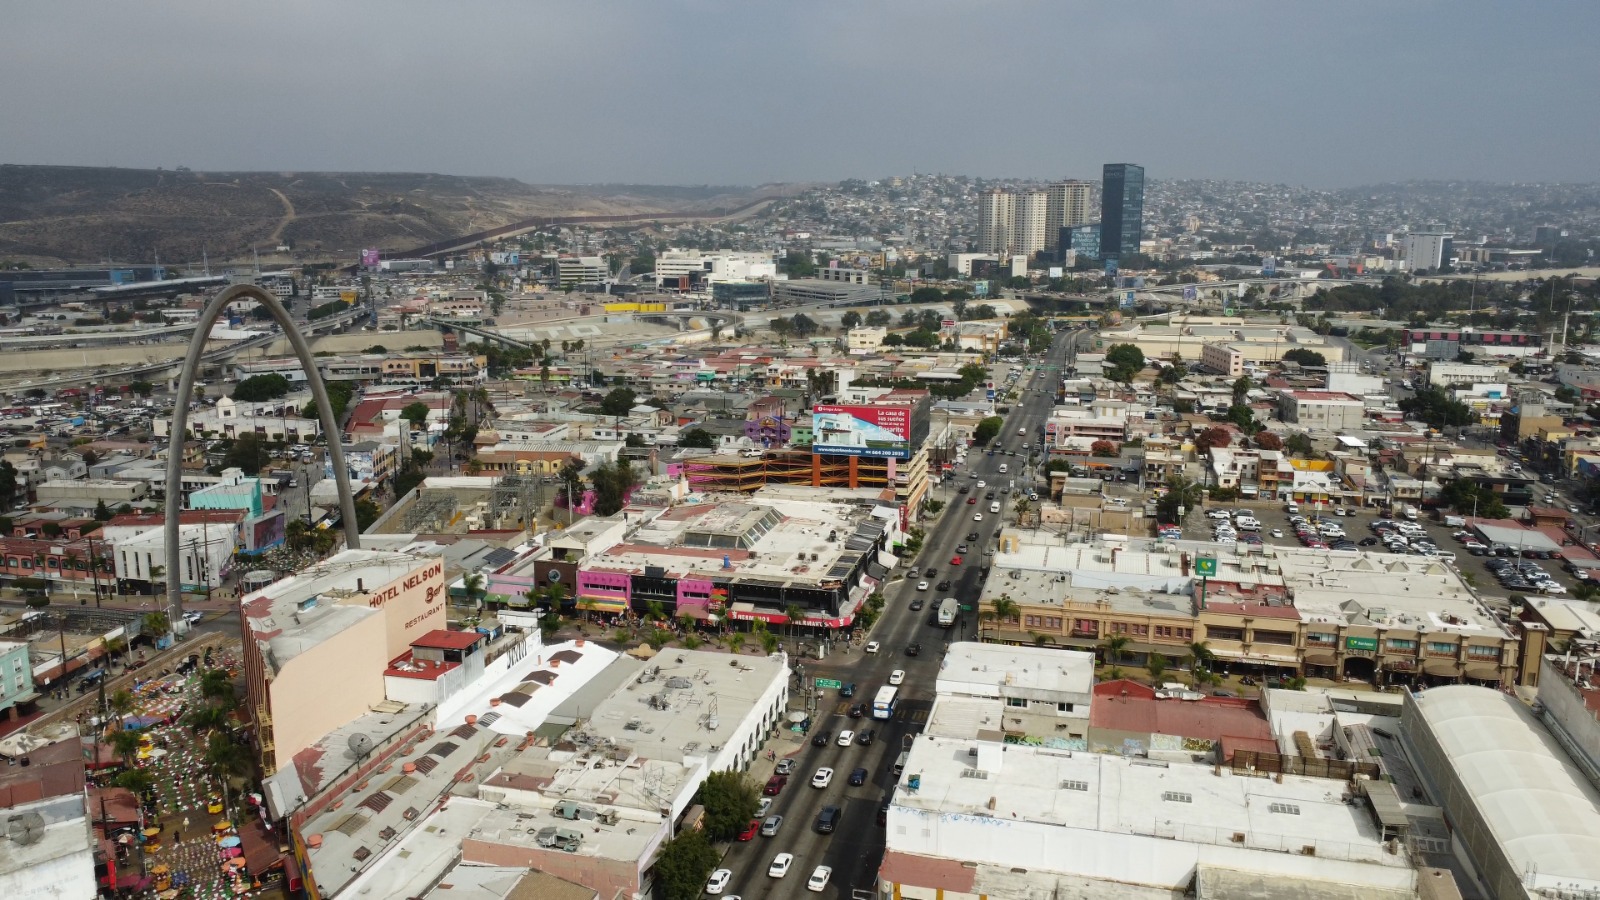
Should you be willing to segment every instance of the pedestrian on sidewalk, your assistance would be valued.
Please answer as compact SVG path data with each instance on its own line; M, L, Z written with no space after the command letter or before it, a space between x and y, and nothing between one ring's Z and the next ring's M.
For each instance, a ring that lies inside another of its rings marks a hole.
M182 821L181 825L182 831L187 832L190 828L190 819L186 816Z

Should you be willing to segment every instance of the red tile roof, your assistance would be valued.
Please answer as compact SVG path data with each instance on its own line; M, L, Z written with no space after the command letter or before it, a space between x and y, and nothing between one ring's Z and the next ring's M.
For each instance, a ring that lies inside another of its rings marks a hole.
M1164 734L1190 738L1219 741L1226 737L1272 742L1271 729L1257 702L1249 699L1208 697L1198 700L1157 699L1155 689L1126 679L1101 683L1095 687L1090 713L1090 728L1136 733Z
M966 894L972 894L976 878L976 869L966 867L961 860L925 857L897 851L885 850L879 872L879 879L893 883Z
M485 636L477 632L455 631L444 629L435 629L423 635L412 642L411 646L423 648L464 650L470 648L483 640Z

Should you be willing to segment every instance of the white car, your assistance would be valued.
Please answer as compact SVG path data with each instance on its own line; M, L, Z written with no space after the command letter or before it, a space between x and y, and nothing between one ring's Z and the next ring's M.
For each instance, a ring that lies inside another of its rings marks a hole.
M916 590L920 591L924 591L928 590L930 586L928 581L924 580L918 582L916 586Z
M887 682L893 686L897 686L903 683L906 674L904 670L897 669L892 671Z
M721 895L731 880L733 872L725 867L714 871L706 884L705 893L709 895Z
M972 520L980 522L983 521L983 515L980 513L975 513Z
M1273 528L1270 533L1271 537L1276 538L1281 538L1285 535L1282 530L1283 529Z
M838 746L847 747L851 745L855 736L855 732L847 729L840 731L836 742Z
M975 482L975 487L980 488L986 487L986 481L981 479Z
M764 818L774 803L774 798L770 797L762 797L758 804L758 809L756 815L757 818Z
M769 866L768 875L774 878L781 878L785 876L792 865L794 858L793 854L787 852L783 852L776 855Z
M868 641L864 648L864 652L871 654L874 654L878 652L880 648L880 642L876 641Z
M816 771L810 784L815 788L824 788L828 787L834 774L834 769L827 767L822 767Z
M1226 510L1214 509L1206 513L1208 518L1216 520L1226 520L1230 518L1230 515Z
M808 880L806 887L808 891L817 892L821 892L826 888L831 876L831 867L823 865L817 867L813 872Z

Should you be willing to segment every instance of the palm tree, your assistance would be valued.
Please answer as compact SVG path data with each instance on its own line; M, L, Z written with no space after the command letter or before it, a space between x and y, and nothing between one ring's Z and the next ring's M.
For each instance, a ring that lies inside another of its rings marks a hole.
M1208 670L1215 657L1206 641L1195 641L1188 645L1188 660L1192 678L1192 683L1197 687L1206 670Z
M1147 670L1154 681L1159 681L1166 669L1167 665L1167 660L1165 656L1158 651L1149 655L1146 665Z
M155 786L154 776L147 769L129 768L115 776L112 784L127 789L141 798L148 797Z
M739 632L733 632L726 637L725 641L730 651L735 654L739 654L747 640L746 634Z
M119 718L130 714L136 710L136 701L133 695L127 690L118 690L110 695L107 700L107 705L110 711L116 714Z
M792 641L794 637L794 626L804 621L804 610L797 604L791 603L786 606L785 611L785 615L789 628L791 639Z
M148 634L163 636L170 632L171 626L168 616L163 612L153 612L145 615L142 620L143 631Z
M1177 510L1181 505L1186 512L1199 509L1204 497L1204 487L1199 483L1180 476L1175 476L1166 482L1167 492L1158 503L1159 511L1165 516L1170 514L1170 519L1163 517L1163 521L1177 521Z
M232 679L224 669L213 669L206 672L202 677L200 688L202 695L209 704L229 710L237 705L236 691Z
M987 615L988 619L997 623L1017 620L1020 613L1020 607L1016 602L1010 599L1008 595L1003 594L991 601L991 609Z
M481 599L485 592L484 588L485 580L483 574L473 573L466 576L463 580L463 585L466 598L469 603L473 605L474 609L481 609L482 605Z
M1131 638L1124 634L1117 634L1109 637L1102 644L1107 662L1113 664L1124 660L1127 647L1131 642Z
M663 602L652 600L647 602L646 607L646 618L652 622L660 622L665 621L667 617Z
M225 810L224 817L231 819L231 802L230 779L249 775L251 770L250 761L241 747L224 734L213 732L208 740L205 751L205 761L217 778L222 790Z

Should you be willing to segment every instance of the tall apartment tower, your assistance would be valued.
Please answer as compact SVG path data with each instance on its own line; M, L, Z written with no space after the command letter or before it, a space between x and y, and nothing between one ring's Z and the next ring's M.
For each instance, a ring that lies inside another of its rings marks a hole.
M1103 169L1101 220L1101 258L1110 260L1138 252L1142 234L1142 216L1144 189L1144 170L1142 166L1131 164L1106 164Z
M1091 183L1082 181L1066 181L1050 185L1047 189L1045 233L1045 251L1059 252L1061 228L1086 224L1091 220L1089 207Z
M1011 240L1010 232L1013 219L1013 194L1008 191L995 189L982 192L979 201L979 217L978 252L988 254L1007 253Z
M1049 216L1047 190L1030 190L1015 193L1013 201L1013 218L1009 251L1013 255L1031 257L1045 249L1048 241L1047 226Z

